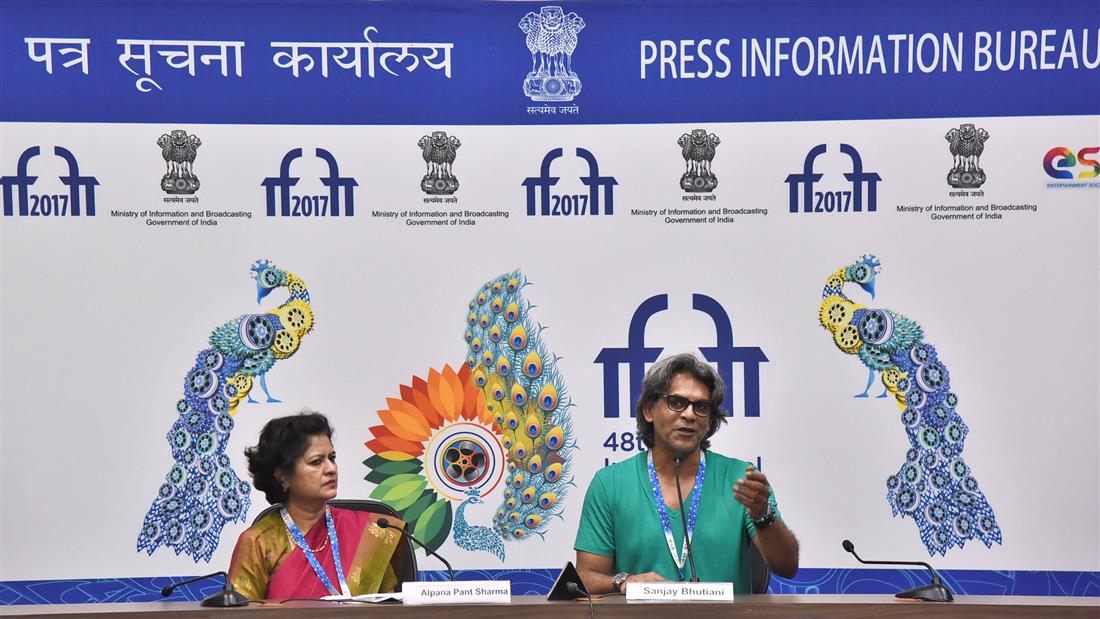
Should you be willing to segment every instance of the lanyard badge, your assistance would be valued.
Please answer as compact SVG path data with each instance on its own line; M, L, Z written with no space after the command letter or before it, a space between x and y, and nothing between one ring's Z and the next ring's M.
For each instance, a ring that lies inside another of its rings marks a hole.
M346 582L341 563L339 547L330 507L326 505L325 514L328 536L331 547L339 583L340 590L336 589L321 565L314 552L308 545L300 530L291 518L285 507L280 510L281 516L295 543L302 551L313 570L327 590L333 595L342 595L346 597L351 597L351 592Z
M687 547L690 538L693 534L698 506L702 490L706 467L705 453L700 450L700 459L693 488L694 490L687 518L687 535L682 546L681 552L677 553L667 510L660 487L651 453L647 455L648 470L655 500L657 511L661 521L669 551L677 568L679 579L684 580L683 569L687 560ZM676 483L680 483L677 478Z

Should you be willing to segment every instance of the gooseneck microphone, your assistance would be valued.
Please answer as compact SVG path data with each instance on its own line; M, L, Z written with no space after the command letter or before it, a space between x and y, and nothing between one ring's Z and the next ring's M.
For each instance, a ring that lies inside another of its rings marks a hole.
M589 615L590 619L594 618L594 607L592 597L588 592L575 582L570 581L566 583L566 590L576 596L586 598L589 608Z
M197 577L168 585L161 590L161 596L168 597L177 587L221 575L225 580L223 590L203 600L200 605L204 607L214 607L218 608L246 606L250 601L233 588L226 572L221 571Z
M851 541L843 540L842 545L845 551L850 553L861 563L871 565L917 565L922 566L930 572L932 577L931 584L902 591L895 594L895 598L912 599L917 599L934 602L953 602L953 596L949 589L942 583L937 573L928 563L922 562L896 561L865 561L858 556Z
M393 529L401 532L414 542L419 546L424 549L426 553L437 558L446 566L449 576L450 581L454 582L455 578L451 564L445 559L411 534L406 528L400 527L395 525L385 518L380 518L377 522L378 526L384 529Z
M690 582L699 582L696 570L687 527L687 516L684 512L684 507L682 493L680 486L680 465L683 456L677 453L674 458L676 476L675 483L681 516L681 522L683 527L684 537L690 567L692 575ZM701 492L702 488L696 488L694 492Z

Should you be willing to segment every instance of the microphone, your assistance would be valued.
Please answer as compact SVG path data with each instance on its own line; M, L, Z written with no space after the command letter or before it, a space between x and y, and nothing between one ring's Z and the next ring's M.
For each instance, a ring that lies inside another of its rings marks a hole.
M582 597L587 597L591 603L591 597L577 571L575 567L571 561L567 561L547 596L547 601L563 601L572 600Z
M681 522L683 527L684 539L687 551L689 563L692 575L690 582L699 582L697 575L687 527L687 516L684 511L682 492L680 488L680 465L683 456L677 453L674 457L676 474L675 483L681 516ZM696 488L695 492L701 492L702 488Z
M422 542L415 537L406 529L395 525L385 518L380 518L377 522L378 526L384 529L392 529L400 531L419 546L424 549L426 553L437 558L446 566L449 576L450 581L454 582L455 578L451 564L445 559L434 551L429 548Z
M861 563L871 565L920 565L930 571L932 578L931 584L902 591L895 594L895 598L916 599L933 602L953 602L953 596L949 589L941 582L935 570L928 563L922 562L892 561L865 561L858 556L851 541L843 540L842 545L845 551L850 553Z
M589 615L590 619L594 619L594 609L592 597L584 588L577 583L572 581L566 582L566 589L576 597L581 597L586 598L589 608Z
M203 600L200 605L204 607L214 607L218 608L246 606L250 601L233 588L226 572L221 571L171 584L161 589L161 596L168 597L177 587L220 575L224 577L225 581L223 590Z

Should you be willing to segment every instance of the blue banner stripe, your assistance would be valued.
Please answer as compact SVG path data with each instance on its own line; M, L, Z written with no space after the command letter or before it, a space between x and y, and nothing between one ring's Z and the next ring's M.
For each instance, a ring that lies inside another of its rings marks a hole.
M0 605L142 602L167 600L178 601L199 601L221 590L221 586L216 580L180 587L168 598L160 597L160 588L189 577L147 577L116 579L90 579L11 581L0 582ZM938 574L956 595L1095 596L1100 596L1100 572L1050 571L941 570ZM795 579L773 577L769 592L775 594L889 594L928 582L928 573L922 570L848 569L803 568ZM513 595L546 595L561 569L518 569L514 570L461 570L454 572L459 580L511 580ZM442 581L448 579L445 571L424 571L420 573L421 580Z
M569 3L550 2L583 21L568 65L578 81L542 80L543 91L579 88L574 100L551 102L552 113L533 113L527 108L544 105L524 92L529 73L541 63L564 62L530 49L520 21L542 5L528 2L419 2L415 3L301 2L66 2L54 1L0 3L0 66L4 67L0 112L4 121L280 124L558 124L663 123L996 116L1084 115L1100 113L1100 70L1091 61L1100 57L1100 21L1093 2L1072 0L1057 3L840 1ZM192 73L177 47L150 47L148 75L141 46L126 48L119 40L166 42L209 41L240 42L241 74L238 78L233 61L210 60L220 49L195 48ZM294 76L291 50L272 43L368 43L382 47L330 48L323 64L319 48L299 48L298 55L312 53ZM71 51L75 43L58 44L51 54L29 39L87 40L87 75ZM393 47L393 43L440 44L433 69L426 47ZM359 78L350 60L352 48L360 51ZM445 49L450 49L449 73L441 66ZM132 54L124 67L119 59L128 48Z

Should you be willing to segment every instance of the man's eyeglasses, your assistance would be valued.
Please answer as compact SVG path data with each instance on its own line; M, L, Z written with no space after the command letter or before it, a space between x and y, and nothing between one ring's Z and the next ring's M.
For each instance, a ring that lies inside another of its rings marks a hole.
M712 404L710 400L703 400L693 401L678 395L672 394L657 394L665 400L669 409L674 412L682 412L691 404L693 412L697 417L708 417L712 411Z

